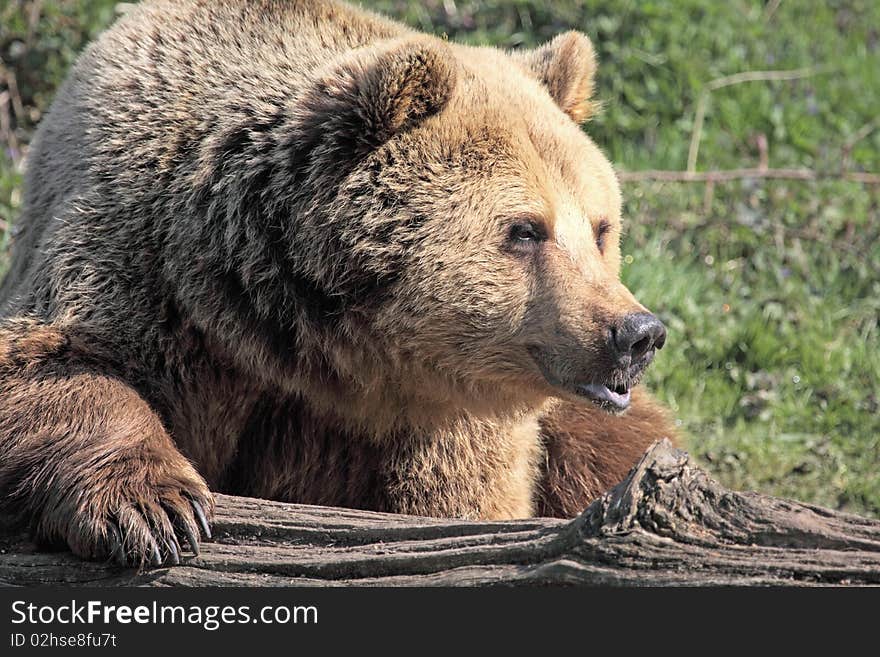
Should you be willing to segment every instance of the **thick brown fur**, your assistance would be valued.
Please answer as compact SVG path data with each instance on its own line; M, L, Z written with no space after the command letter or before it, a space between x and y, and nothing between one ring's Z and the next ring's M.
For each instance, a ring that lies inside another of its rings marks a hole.
M539 492L537 507L537 515L571 517L583 511L585 502L597 498L615 484L621 481L653 442L666 438L673 441L677 438L667 411L640 388L635 388L632 406L625 415L611 415L593 406L564 401L557 402L541 420L542 434L547 437L544 470Z
M13 261L0 293L0 499L45 542L65 544L82 556L132 563L176 562L185 539L194 544L211 504L209 489L283 500L425 515L491 519L574 514L623 476L652 438L673 434L663 412L637 390L628 413L613 418L579 395L585 384L634 385L652 356L620 365L608 346L623 317L645 310L620 282L621 199L616 177L606 158L577 125L592 112L594 52L586 36L570 31L536 51L514 54L446 42L337 2L314 0L153 0L133 9L84 53L63 85L30 150L23 209L13 247Z

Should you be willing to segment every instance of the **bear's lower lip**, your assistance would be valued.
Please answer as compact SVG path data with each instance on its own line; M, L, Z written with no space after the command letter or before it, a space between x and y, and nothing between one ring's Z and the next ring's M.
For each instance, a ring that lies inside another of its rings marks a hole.
M604 385L598 384L586 384L577 386L577 392L599 406L616 411L622 411L629 407L631 399L631 390L627 387L624 392L617 392Z

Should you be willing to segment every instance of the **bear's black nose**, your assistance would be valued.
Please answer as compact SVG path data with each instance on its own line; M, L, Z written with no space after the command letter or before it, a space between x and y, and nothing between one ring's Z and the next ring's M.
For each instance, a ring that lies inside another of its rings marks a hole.
M642 312L629 314L623 318L622 322L611 330L612 342L619 358L629 355L632 362L636 362L652 350L662 348L666 339L666 329L662 322L653 314Z

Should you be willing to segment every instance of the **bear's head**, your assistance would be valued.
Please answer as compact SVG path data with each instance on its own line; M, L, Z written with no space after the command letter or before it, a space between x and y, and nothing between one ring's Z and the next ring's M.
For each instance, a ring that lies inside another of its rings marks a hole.
M296 207L296 218L278 228L275 243L286 244L287 286L297 301L265 301L296 315L298 353L310 352L311 381L332 382L336 390L415 390L423 402L487 409L500 404L532 403L550 396L584 397L613 413L629 405L630 390L665 339L665 328L620 282L621 194L612 165L578 125L591 115L595 57L589 39L571 31L535 50L514 53L451 44L430 37L410 36L354 50L315 73L308 91L296 96L283 129L287 178L272 174L274 207Z

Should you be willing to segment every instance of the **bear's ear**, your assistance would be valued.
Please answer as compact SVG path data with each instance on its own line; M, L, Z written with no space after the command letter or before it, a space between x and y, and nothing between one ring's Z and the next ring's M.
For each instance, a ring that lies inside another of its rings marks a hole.
M549 42L534 50L513 53L514 57L545 86L557 105L577 123L585 122L597 109L592 101L594 82L597 65L595 51L589 38L581 32L570 31L559 35Z
M322 70L306 104L323 116L322 127L325 137L341 139L360 148L375 148L399 132L440 111L448 101L456 82L455 59L448 45L430 38L414 37L388 42L355 50Z

